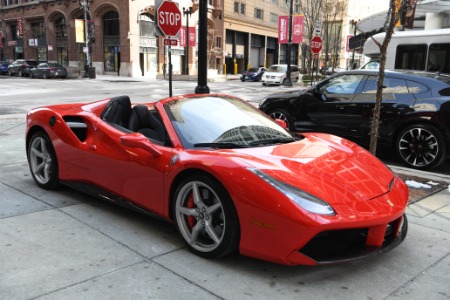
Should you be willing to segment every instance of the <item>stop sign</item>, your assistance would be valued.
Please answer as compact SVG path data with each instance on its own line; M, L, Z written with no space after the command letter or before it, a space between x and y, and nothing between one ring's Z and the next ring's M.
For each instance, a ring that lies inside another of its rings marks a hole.
M169 1L163 1L157 10L157 23L160 29L165 36L176 36L181 28L182 19L182 15L178 7L175 2Z
M320 37L321 36L315 36L311 41L311 42L310 46L312 53L317 54L321 51L322 47L322 41Z

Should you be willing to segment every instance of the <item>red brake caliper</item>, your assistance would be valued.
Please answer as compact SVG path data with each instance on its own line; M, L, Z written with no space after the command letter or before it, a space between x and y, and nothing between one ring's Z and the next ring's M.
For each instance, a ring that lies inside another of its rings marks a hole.
M187 223L190 229L191 229L195 226L196 222L197 222L195 217L193 216L187 216ZM195 206L194 202L193 195L191 194L186 204L186 207L189 208L194 208Z

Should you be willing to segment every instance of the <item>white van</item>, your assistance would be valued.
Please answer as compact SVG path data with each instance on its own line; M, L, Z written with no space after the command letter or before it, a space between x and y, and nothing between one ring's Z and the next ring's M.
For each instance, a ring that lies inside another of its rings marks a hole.
M404 69L428 71L450 74L450 29L445 29L422 30L400 31L395 31L387 48L386 69ZM363 54L367 56L372 60L377 60L380 56L379 48L371 38L368 38L364 45ZM372 37L381 44L384 39L386 33L380 33Z
M262 78L262 85L279 85L283 84L286 78L287 65L285 64L277 64L275 65L271 65L263 75ZM291 70L291 82L298 82L299 78L299 71L297 66L296 65L292 65L290 66Z

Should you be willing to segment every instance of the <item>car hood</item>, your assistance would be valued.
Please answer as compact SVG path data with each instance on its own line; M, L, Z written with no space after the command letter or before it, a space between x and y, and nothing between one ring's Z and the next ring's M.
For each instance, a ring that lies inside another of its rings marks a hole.
M390 170L380 161L364 149L349 141L332 135L317 133L305 134L305 139L294 143L284 144L271 147L249 148L233 150L239 153L239 157L252 167L256 168L281 181L298 188L333 204L344 201L366 201L387 193L394 176Z
M263 74L265 75L274 76L286 75L286 72L272 72L267 71Z

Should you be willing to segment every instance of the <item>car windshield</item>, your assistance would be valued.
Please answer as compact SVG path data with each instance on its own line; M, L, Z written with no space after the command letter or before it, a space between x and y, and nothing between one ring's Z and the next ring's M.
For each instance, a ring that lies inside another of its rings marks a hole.
M211 147L216 148L236 148L260 146L264 145L280 143L292 142L294 139L287 131L254 107L236 98L221 96L199 96L170 101L164 107L173 125L176 132L185 148Z
M269 67L268 72L286 72L287 68L287 66L273 65Z

